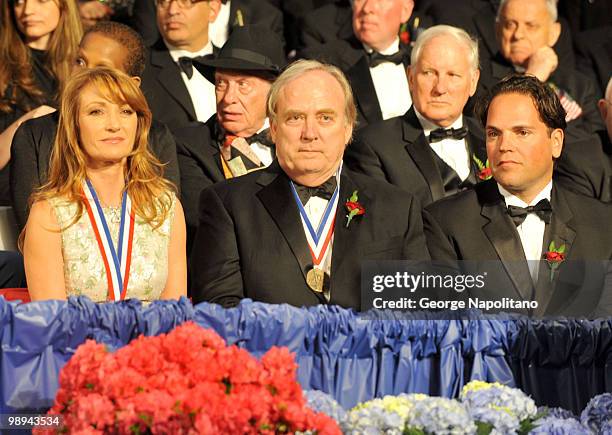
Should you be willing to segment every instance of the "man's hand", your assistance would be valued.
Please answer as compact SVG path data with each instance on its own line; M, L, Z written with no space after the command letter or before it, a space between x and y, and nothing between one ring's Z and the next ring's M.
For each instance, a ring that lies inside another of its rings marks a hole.
M109 18L113 14L113 10L107 5L103 3L96 0L91 0L93 1L78 2L80 16L83 24L86 28L91 26L97 23L98 21Z
M546 46L539 49L529 58L526 70L526 73L536 76L541 82L546 82L552 73L554 72L558 65L558 59L557 55L551 47Z

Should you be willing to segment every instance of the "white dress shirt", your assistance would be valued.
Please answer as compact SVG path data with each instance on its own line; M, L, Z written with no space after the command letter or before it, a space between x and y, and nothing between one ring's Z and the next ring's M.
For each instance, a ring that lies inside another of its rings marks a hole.
M530 213L523 222L517 228L525 256L527 260L531 276L534 283L538 282L537 281L540 262L542 258L542 248L545 229L545 223L536 213ZM534 206L542 199L551 199L552 183L552 179L533 200L528 204L506 190L502 186L498 184L499 191L503 195L506 205L523 207Z
M330 201L320 197L312 196L303 207L315 232L319 226ZM322 270L331 277L332 250L333 246L335 231L334 231L324 256L317 268ZM335 176L336 177L338 194L340 190L340 176L342 168L342 161ZM343 207L345 199L338 198L337 197L338 203L337 207ZM327 290L324 295L328 302L330 299L330 294ZM308 229L304 221L302 219L303 228L306 234ZM339 225L343 225L343 222L335 222L335 228ZM329 219L333 219L335 217L330 214Z
M228 32L230 16L230 8L231 0L229 0L225 3L221 2L220 10L214 22L210 23L209 24L208 32L209 38L214 46L220 48L224 45L228 38Z
M216 103L215 88L214 84L209 81L194 67L191 79L181 70L181 76L191 98L195 111L197 120L201 122L206 122L212 115L216 113ZM207 45L197 52L192 52L174 47L166 42L166 45L174 62L178 64L181 57L189 57L191 58L208 55L213 53L213 46L210 40Z
M384 120L394 117L400 116L407 112L412 104L411 96L409 91L407 75L405 66L401 63L397 65L391 62L384 62L373 68L369 68L382 114ZM388 48L379 52L384 55L391 55L397 53L400 47L399 36ZM364 49L368 54L373 52L373 49L364 44Z
M454 139L446 139L429 144L430 146L437 155L458 174L462 181L466 179L470 174L471 158L466 140L462 139L458 140ZM428 137L432 131L440 127L423 117L415 108L415 113L423 129L425 136ZM457 129L463 127L463 118L461 114L453 123L450 127L444 128L453 128Z

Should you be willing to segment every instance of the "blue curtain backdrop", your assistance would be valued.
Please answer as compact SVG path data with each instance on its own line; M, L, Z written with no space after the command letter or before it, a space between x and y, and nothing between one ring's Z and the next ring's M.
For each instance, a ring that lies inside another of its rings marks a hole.
M334 306L320 306L305 308L257 303L246 300L232 310L205 303L194 307L186 298L179 301L158 301L146 307L134 300L108 304L95 304L85 297L71 298L68 302L52 301L25 304L9 303L0 297L0 413L44 409L51 406L58 386L58 373L80 344L90 337L116 350L139 335L155 335L166 332L188 320L213 329L229 343L238 345L259 356L272 346L287 346L295 355L299 365L298 378L304 388L321 390L331 394L346 408L374 397L405 392L418 392L449 397L456 396L464 384L474 379L499 382L523 388L540 404L551 404L579 411L591 397L604 391L612 391L612 318L593 322L570 320L533 321L517 316L477 317L470 319L447 319L445 315L371 312L362 315Z

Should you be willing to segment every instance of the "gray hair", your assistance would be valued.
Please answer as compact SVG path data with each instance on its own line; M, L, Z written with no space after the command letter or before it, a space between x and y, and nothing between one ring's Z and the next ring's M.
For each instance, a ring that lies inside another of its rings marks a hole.
M553 22L556 22L558 18L558 11L557 6L558 0L545 0L545 5L548 11L550 17ZM501 0L497 12L496 18L496 22L499 22L501 18L501 14L503 9L505 5L509 0Z
M468 49L469 57L469 61L473 72L479 68L479 56L478 41L467 33L465 30L455 27L447 25L436 25L424 30L417 39L411 53L411 65L416 65L424 47L429 41L439 36L450 36L462 44Z
M309 60L301 59L290 64L273 83L268 94L266 108L268 117L270 122L276 121L276 108L279 95L281 90L290 82L311 71L322 71L328 73L338 82L342 89L344 95L345 111L345 117L348 124L352 127L355 127L357 112L350 84L345 76L340 69L332 65L327 64L314 60Z

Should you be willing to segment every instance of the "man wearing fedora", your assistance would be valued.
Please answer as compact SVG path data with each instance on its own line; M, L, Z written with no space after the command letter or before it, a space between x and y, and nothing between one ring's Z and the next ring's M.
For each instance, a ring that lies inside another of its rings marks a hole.
M418 202L412 195L386 183L352 172L342 165L342 158L355 124L356 112L349 82L338 68L315 61L300 60L288 67L271 86L267 103L267 112L270 119L270 133L276 147L276 160L267 168L217 183L202 192L199 204L199 225L190 257L193 303L208 301L228 307L235 305L243 298L270 303L286 303L298 306L326 303L361 309L361 265L363 260L428 259Z
M197 206L200 193L205 187L222 180L239 176L268 166L275 157L274 147L268 136L268 121L266 113L266 97L272 83L285 63L282 40L262 24L236 28L215 59L204 60L198 67L204 76L215 85L216 113L204 123L198 122L173 130L177 141L183 200L188 230L188 249L197 228Z

